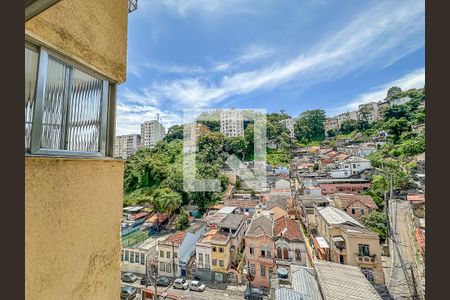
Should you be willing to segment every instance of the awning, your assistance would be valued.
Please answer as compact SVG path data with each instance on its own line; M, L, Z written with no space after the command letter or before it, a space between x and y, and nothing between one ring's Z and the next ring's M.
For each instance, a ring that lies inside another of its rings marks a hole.
M327 241L322 237L317 237L315 238L320 248L330 248L330 247Z
M332 237L332 241L335 242L343 242L345 241L342 236L334 236L336 237Z

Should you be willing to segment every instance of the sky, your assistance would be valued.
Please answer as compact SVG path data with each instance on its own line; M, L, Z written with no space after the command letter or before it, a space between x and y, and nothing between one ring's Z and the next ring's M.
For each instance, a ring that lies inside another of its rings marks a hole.
M118 135L140 133L140 123L154 119L158 113L166 129L175 124L182 124L183 109L218 108L265 109L269 112L278 112L283 109L294 118L307 109L324 109L329 117L342 112L356 110L359 104L384 99L388 88L395 85L405 89L423 87L425 82L425 0L378 0L372 1L348 0L139 0L137 10L129 14L128 29L127 80L118 87L117 125L116 130Z

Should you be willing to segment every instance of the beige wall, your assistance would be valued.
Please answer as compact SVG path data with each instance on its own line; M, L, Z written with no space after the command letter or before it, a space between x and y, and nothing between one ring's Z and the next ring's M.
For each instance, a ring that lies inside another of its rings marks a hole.
M80 159L25 157L25 295L28 300L41 299L118 299L120 287L120 227L122 207L123 179L123 161L106 159Z
M125 81L126 77L127 24L128 18L127 0L61 0L61 1L25 23L25 32L30 36L74 59L83 62L92 68L119 83Z

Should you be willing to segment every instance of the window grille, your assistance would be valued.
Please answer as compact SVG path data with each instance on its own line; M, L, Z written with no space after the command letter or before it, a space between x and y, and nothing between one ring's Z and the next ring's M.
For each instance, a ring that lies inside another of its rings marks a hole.
M49 51L42 47L37 47L27 43L25 49L25 152L29 154L65 156L108 156L107 150L108 130L108 112L110 108L110 83L96 74Z

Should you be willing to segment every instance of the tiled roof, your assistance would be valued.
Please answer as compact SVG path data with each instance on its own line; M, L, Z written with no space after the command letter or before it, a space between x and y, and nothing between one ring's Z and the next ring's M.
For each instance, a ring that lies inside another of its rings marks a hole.
M181 231L177 231L171 235L162 242L164 244L169 244L171 245L172 243L176 246L180 245L183 240L184 240L186 233L187 232Z
M425 196L422 194L408 194L407 196L407 200L411 202L425 202Z
M292 220L288 217L287 216L283 216L283 217L276 219L274 223L274 236L282 236L288 238L286 239L295 240L303 240L299 225L296 221Z
M274 214L275 219L277 219L283 216L287 216L288 214L288 212L284 210L283 209L278 207L273 207L275 208L270 209Z
M378 207L374 201L373 200L371 196L367 195L361 195L349 194L341 193L338 193L330 195L330 198L338 199L342 208L347 208L351 206L354 202L358 201L362 203L366 206L373 209L378 209Z
M270 216L264 215L259 216L253 219L252 220L246 234L247 235L253 236L266 235L273 237L273 218Z
M279 207L285 210L287 210L287 199L292 196L282 194L271 194L270 199L267 201L266 206L267 209L271 209L275 207Z
M217 233L211 237L210 242L226 242L229 238L228 236L220 233Z
M379 296L374 288L366 278L358 267L324 261L314 261L314 268L316 269L318 281L325 300L345 300L354 299L375 300L379 300L383 299Z

